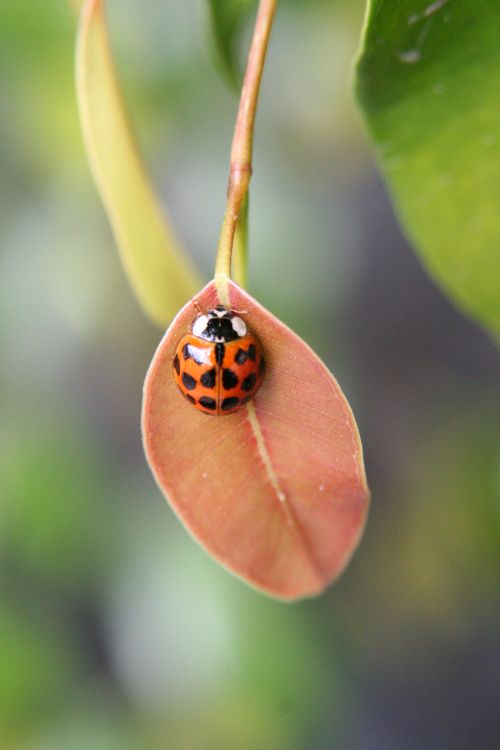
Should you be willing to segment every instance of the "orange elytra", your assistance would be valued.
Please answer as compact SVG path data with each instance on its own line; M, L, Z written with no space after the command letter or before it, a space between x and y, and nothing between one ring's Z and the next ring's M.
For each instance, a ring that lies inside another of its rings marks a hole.
M221 305L199 314L192 322L186 335L182 337L177 346L173 360L173 372L175 381L179 389L189 403L204 413L218 416L233 413L251 400L261 385L265 370L265 362L260 343L256 336L248 330L246 323L238 313Z

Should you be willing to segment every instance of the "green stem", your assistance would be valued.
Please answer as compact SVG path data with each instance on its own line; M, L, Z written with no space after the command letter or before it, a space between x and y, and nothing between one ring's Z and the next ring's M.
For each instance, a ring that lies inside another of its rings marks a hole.
M252 171L252 154L254 123L261 78L272 25L277 5L277 0L260 0L245 73L231 150L230 167L227 201L216 257L214 276L216 280L228 280L231 276L231 263L233 246L238 219L242 218L237 242L239 247L238 256L238 279L244 281L246 276L246 199Z
M247 284L248 250L248 226L249 204L249 192L247 192L241 206L233 243L232 268L232 275L236 283L243 288L246 288Z

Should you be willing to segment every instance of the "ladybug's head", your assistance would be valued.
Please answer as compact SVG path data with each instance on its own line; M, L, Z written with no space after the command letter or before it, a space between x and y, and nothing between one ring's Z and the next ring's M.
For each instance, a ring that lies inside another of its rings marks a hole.
M193 335L208 341L218 343L225 343L242 337L246 335L247 331L246 325L243 319L230 310L220 304L203 314L198 315L192 323L191 328Z

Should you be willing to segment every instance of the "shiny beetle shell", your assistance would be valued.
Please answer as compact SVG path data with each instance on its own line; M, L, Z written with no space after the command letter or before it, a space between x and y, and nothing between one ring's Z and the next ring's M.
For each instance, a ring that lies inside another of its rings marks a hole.
M248 331L246 324L242 317L234 311L219 305L205 313L200 314L192 321L189 331L178 343L173 360L173 375L178 388L190 404L204 413L218 416L233 413L251 400L261 385L264 376L265 364L261 346L256 336Z

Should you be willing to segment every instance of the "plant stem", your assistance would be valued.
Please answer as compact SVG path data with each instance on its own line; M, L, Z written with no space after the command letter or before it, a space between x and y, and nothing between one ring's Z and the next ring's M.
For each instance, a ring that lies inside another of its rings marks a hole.
M261 78L272 25L278 0L260 0L247 62L231 150L230 167L226 207L217 251L214 276L218 286L220 296L227 297L227 281L231 275L231 261L234 238L240 212L244 213L244 205L252 172L252 154L254 123ZM247 230L242 226L241 238L243 246ZM238 271L239 281L245 274L241 267ZM240 264L246 254L244 250L240 254Z
M247 191L240 208L233 241L232 262L232 277L237 284L243 288L246 288L247 282L248 254L248 227L249 205L249 191Z

